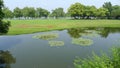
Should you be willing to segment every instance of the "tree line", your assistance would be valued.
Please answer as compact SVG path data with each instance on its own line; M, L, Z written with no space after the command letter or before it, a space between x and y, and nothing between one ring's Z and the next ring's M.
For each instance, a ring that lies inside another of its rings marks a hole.
M21 9L18 7L16 7L13 11L13 13L10 9L9 11L9 8L5 7L3 9L3 13L5 14L5 18L13 18L24 19L28 19L41 18L48 18L48 16L51 17L55 17L56 18L60 17L64 17L65 12L64 12L63 8L57 8L51 11L53 12L51 14L48 10L41 8L36 8L36 9L33 7L25 7L22 9Z
M68 10L68 12L71 16L72 17L75 19L81 19L79 18L86 19L92 19L93 18L94 19L101 18L99 19L103 18L104 19L105 18L110 19L114 18L115 19L120 19L120 6L118 5L114 5L114 6L110 3L112 2L105 2L102 7L98 8L97 8L94 6L86 6L80 3L76 3L71 5Z
M25 7L22 9L21 9L18 7L16 7L12 12L9 8L5 7L3 9L3 13L5 14L5 18L11 18L26 19L41 18L45 17L44 18L52 17L56 18L63 17L70 17L74 19L98 19L96 18L103 19L101 18L106 19L104 18L111 19L120 19L120 6L118 5L114 5L114 6L110 3L112 2L105 2L102 7L98 8L97 8L94 6L87 6L82 4L78 2L73 4L67 9L69 10L65 13L63 8L59 7L61 8L57 8L53 10L52 10L51 14L50 11L47 10L43 8L36 8L36 9L33 7Z

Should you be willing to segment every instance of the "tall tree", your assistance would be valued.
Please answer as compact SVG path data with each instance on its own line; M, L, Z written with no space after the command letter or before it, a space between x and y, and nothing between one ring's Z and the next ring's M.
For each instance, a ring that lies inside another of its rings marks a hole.
M43 12L43 17L47 18L50 13L48 10L44 9L43 10L44 14Z
M84 10L84 5L83 5L80 3L76 3L74 4L73 4L69 7L68 12L72 15L70 16L75 18L73 19L77 19L81 16L83 16Z
M96 13L97 17L101 17L102 18L106 17L109 12L108 11L106 8L101 7L101 9L100 7L97 11L97 15Z
M28 17L34 18L35 16L35 9L33 7L29 7L28 11L29 9L28 13Z
M41 8L37 8L36 12L36 16L40 18L43 17L47 18L50 12L48 10Z
M11 22L6 22L2 21L2 20L4 16L4 14L2 10L4 6L3 1L4 0L0 0L0 34L3 33L7 33L9 29L10 23Z
M4 13L2 11L3 6L4 8L3 0L0 0L0 21L3 19L4 15Z
M16 7L14 10L14 15L17 19L18 18L22 17L22 10L20 8Z
M13 14L11 10L8 9L10 8L4 7L3 10L3 12L5 16L5 18L13 18Z
M64 12L63 8L57 8L54 10L52 10L52 14L51 15L56 18L60 17L64 17L65 16L65 12Z
M111 2L105 2L103 5L104 8L108 9L109 13L107 15L108 18L110 18L112 10L112 6Z
M41 18L43 14L43 9L41 8L37 8L36 13L36 17L37 17Z
M112 9L111 16L114 17L116 19L120 19L120 6L118 5L116 5L112 7L113 11Z
M88 20L90 17L95 17L97 10L95 6L85 6L83 16L84 18L86 16Z
M25 7L22 9L22 13L25 18L31 18L35 17L35 9L32 7Z
M29 14L28 11L29 13L29 8L28 7L24 7L22 10L23 17L26 18L27 18Z

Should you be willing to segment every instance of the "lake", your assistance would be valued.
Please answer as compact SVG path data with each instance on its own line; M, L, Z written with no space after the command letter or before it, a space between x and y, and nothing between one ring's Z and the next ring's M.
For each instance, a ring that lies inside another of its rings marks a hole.
M28 34L18 35L8 36L4 35L0 36L0 67L5 68L74 68L74 64L73 63L76 58L76 57L85 58L92 55L93 51L94 52L98 55L101 55L101 52L108 53L106 54L110 55L110 49L113 47L120 46L120 28L70 28L72 29L58 30L51 31L36 33L32 34ZM51 34L55 34L54 38L48 37L47 36L45 37L35 38L35 36L44 35L44 34L48 35ZM58 42L58 44L53 44L56 42ZM52 44L50 43L52 40ZM59 43L60 42L62 43Z

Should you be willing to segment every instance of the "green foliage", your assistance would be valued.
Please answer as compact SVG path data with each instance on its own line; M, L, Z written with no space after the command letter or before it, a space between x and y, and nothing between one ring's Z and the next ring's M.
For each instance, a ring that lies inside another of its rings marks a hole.
M112 51L113 51L112 55L112 59L111 60L112 64L114 67L115 68L119 68L120 66L120 48L113 48Z
M49 43L51 47L56 46L64 46L64 42L62 41L49 41Z
M111 13L111 16L116 17L114 18L119 19L120 15L120 6L116 5L112 7L114 8L111 9L113 9Z
M24 17L28 17L29 15L29 8L28 7L24 7L22 10L22 13Z
M0 34L7 33L9 29L10 23L10 21L6 22L2 21L0 21Z
M18 18L22 17L22 10L20 8L16 7L14 10L14 15L17 19Z
M108 13L108 9L104 8L102 8L102 7L98 9L94 6L85 6L79 3L74 3L76 4L72 4L68 10L68 11L71 15L71 16L75 18L73 19L77 19L81 17L84 18L86 17L88 19L91 17L105 17Z
M102 54L102 56L97 56L97 55L93 53L93 57L91 58L84 59L76 58L74 61L75 68L119 68L120 66L120 48L113 48L112 51L112 56L110 57L105 54Z
M97 10L98 9L94 6L85 6L83 16L84 18L86 15L88 20L90 16L91 17L96 16Z
M3 0L0 0L0 21L3 19L4 15L3 11L2 10L3 6L4 8Z
M25 7L22 9L22 13L25 18L31 17L31 18L35 17L35 9L32 7Z
M108 14L108 10L106 8L102 8L102 7L98 9L97 12L97 16L100 17L104 17Z
M65 12L64 12L63 8L57 8L54 10L52 10L52 12L51 16L56 18L60 17L64 17L65 16Z
M39 18L43 17L47 18L50 12L48 10L41 8L37 8L36 13L36 17L41 17Z
M73 18L77 19L81 16L83 15L84 11L84 5L82 5L82 4L77 2L77 3L71 5L68 9L68 11L71 15L71 17L75 17Z
M43 18L43 17L47 19L48 15L49 17L53 17L57 19L58 18L65 17L66 15L67 19L69 17L70 19L70 16L73 20L73 18L76 19L98 19L96 18L100 19L98 18L102 19L101 18L105 19L108 18L108 19L112 18L119 19L120 17L120 12L119 14L120 10L119 5L112 6L111 2L105 2L102 7L98 8L97 8L94 6L87 6L82 4L78 2L73 4L68 8L68 12L66 13L65 13L63 8L59 7L61 8L57 8L53 10L52 11L51 15L50 12L47 10L43 8L39 8L35 9L34 7L25 7L22 9L21 9L17 7L15 8L13 13L7 8L4 9L4 13L0 11L1 15L0 13L0 19L3 19L2 16L3 18L5 13L5 18L11 18L13 17L21 19L30 19L39 18ZM1 4L1 9L3 6L3 4ZM1 0L1 3L3 3L3 0Z
M13 14L11 10L8 9L10 8L4 7L3 9L4 17L7 18L13 18Z
M9 29L10 23L9 21L7 22L2 21L3 17L4 17L4 13L3 13L2 9L4 5L3 4L3 0L0 0L0 34L5 33L7 33Z
M111 16L112 9L112 5L111 2L106 2L103 4L103 8L106 8L108 10L109 14L107 14L108 17Z

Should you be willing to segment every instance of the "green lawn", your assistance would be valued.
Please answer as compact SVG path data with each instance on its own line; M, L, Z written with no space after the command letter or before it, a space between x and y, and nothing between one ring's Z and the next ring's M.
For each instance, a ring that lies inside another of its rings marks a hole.
M61 29L71 28L82 27L120 27L120 20L74 20L60 19L48 19L46 20L9 20L11 21L11 25L10 29L8 33L8 35L25 34L37 32L44 31L52 30Z

